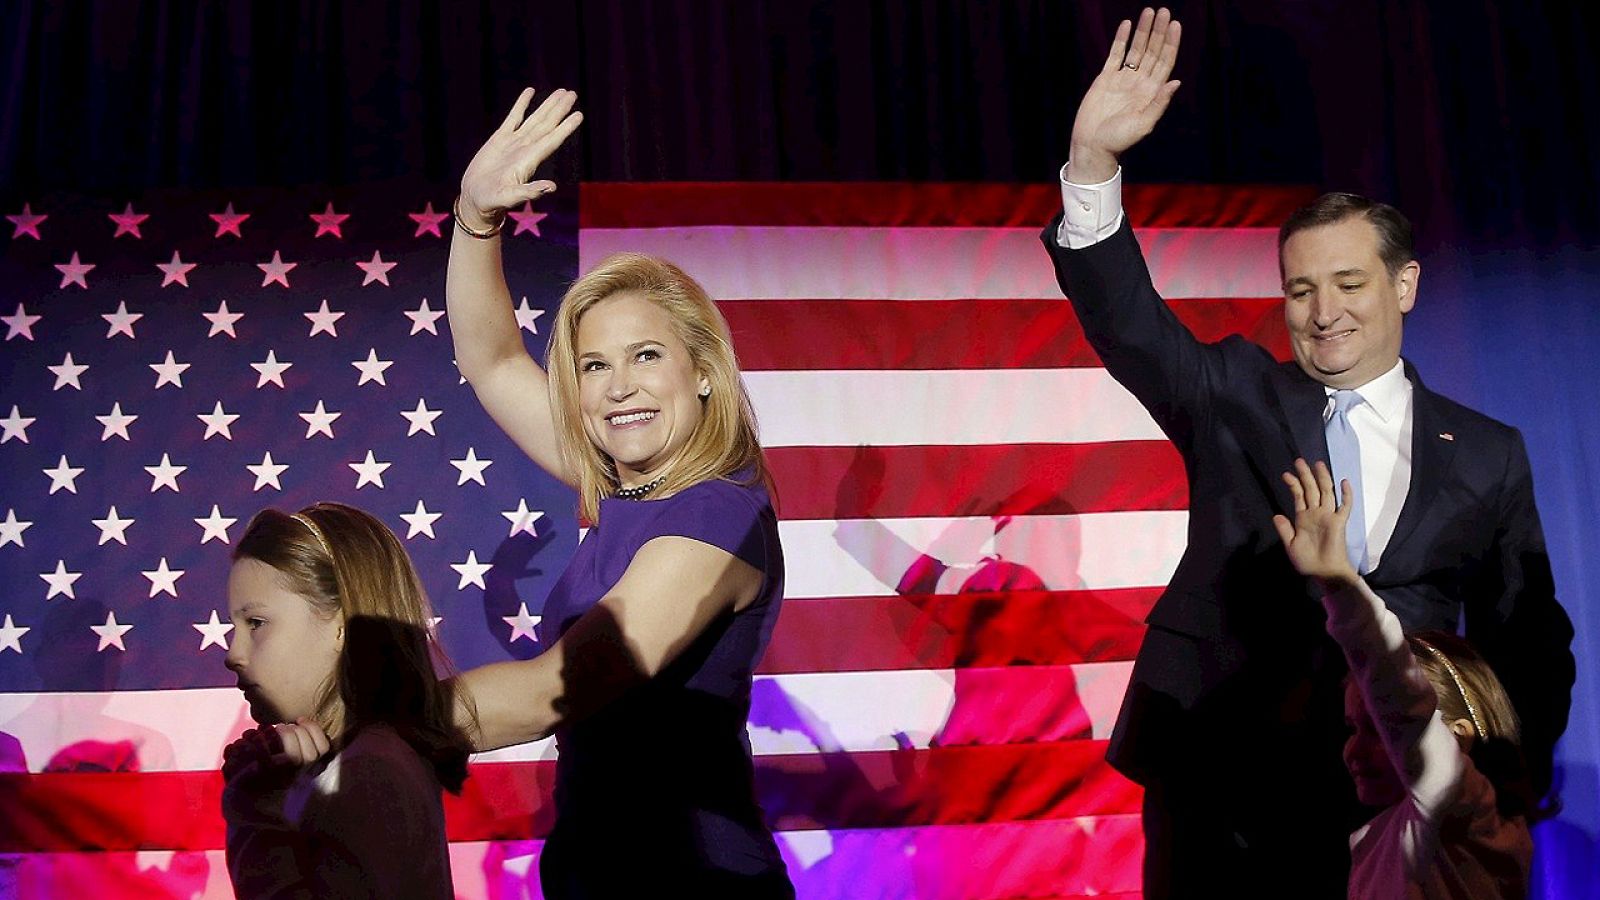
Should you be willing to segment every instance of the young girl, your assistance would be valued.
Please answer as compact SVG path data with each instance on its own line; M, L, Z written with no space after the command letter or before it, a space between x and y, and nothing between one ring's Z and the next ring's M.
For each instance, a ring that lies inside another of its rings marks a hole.
M254 518L236 548L228 588L230 617L235 626L226 661L261 728L250 730L225 750L223 810L227 825L227 863L235 891L241 899L289 897L453 898L440 789L458 792L466 775L467 740L452 724L453 699L448 682L437 680L428 634L430 609L411 562L393 533L367 513L341 504L320 503L291 515L267 508Z
M1329 634L1341 645L1350 667L1345 696L1346 717L1353 730L1343 752L1361 802L1385 809L1351 836L1352 864L1348 890L1350 898L1520 898L1527 894L1532 847L1526 815L1533 810L1531 790L1521 763L1517 719L1505 691L1485 661L1463 640L1445 632L1403 636L1400 623L1348 562L1344 536L1352 489L1346 480L1337 510L1331 474L1321 461L1313 469L1297 459L1295 472L1284 474L1295 501L1296 522L1277 515L1274 522L1296 568L1322 585Z

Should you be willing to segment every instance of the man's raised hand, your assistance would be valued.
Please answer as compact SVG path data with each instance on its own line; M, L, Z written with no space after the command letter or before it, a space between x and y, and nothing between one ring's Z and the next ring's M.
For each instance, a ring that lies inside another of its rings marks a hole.
M1125 19L1119 26L1104 65L1080 103L1073 129L1067 180L1080 184L1100 183L1115 175L1119 155L1150 133L1164 113L1180 82L1168 79L1174 66L1181 36L1181 27L1166 8L1156 11L1146 8L1141 14L1136 28Z

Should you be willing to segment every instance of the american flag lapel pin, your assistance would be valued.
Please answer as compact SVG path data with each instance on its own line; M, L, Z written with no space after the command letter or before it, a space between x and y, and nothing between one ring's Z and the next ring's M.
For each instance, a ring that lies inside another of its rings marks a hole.
M1439 433L1438 437L1444 440L1453 442L1455 439L1453 433L1447 432Z

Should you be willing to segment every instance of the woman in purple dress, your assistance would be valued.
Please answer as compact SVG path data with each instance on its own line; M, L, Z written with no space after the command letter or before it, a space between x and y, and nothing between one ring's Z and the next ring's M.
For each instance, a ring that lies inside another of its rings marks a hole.
M782 596L783 560L762 451L725 322L701 286L668 262L636 254L613 255L577 281L563 298L550 339L547 374L525 350L514 316L496 239L507 209L555 188L550 181L532 181L535 169L581 122L572 93L558 90L528 116L532 90L527 90L463 175L447 278L447 307L458 365L489 414L535 462L577 490L582 517L594 524L545 604L543 617L559 637L541 656L472 669L459 679L476 710L475 746L489 749L557 735L556 823L540 862L545 897L632 897L664 890L695 897L793 898L780 854L755 802L750 744L745 729L754 670L770 637Z

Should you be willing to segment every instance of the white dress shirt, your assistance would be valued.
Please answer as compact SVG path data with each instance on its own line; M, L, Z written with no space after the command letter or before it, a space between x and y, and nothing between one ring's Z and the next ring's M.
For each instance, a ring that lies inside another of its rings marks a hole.
M1065 215L1057 236L1058 244L1068 249L1083 249L1111 236L1120 228L1123 217L1121 198L1121 167L1106 181L1091 185L1080 185L1067 181L1065 164L1060 171L1060 178Z
M1391 538L1410 487L1413 407L1411 383L1405 378L1403 363L1397 360L1393 368L1356 389L1366 401L1350 411L1350 419L1360 444L1363 504L1367 520L1367 571L1377 568ZM1060 172L1064 217L1057 235L1058 244L1069 249L1083 249L1111 236L1121 227L1124 214L1121 201L1121 166L1108 181L1084 186L1067 181L1065 165ZM1324 425L1333 412L1332 388L1324 386L1329 397L1323 415Z

